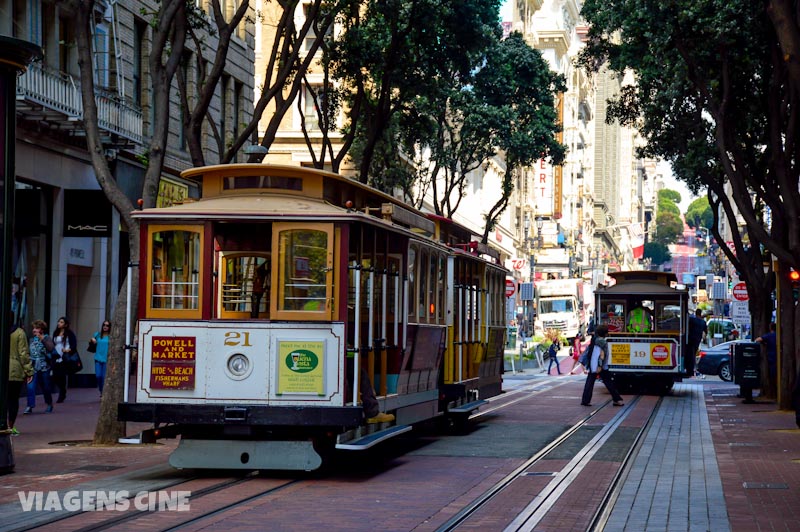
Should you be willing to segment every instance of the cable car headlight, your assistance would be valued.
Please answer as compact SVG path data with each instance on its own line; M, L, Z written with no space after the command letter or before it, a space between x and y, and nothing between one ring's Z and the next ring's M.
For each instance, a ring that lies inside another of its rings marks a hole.
M252 364L248 357L240 353L235 353L228 358L226 367L228 375L231 377L238 380L246 378L252 372Z

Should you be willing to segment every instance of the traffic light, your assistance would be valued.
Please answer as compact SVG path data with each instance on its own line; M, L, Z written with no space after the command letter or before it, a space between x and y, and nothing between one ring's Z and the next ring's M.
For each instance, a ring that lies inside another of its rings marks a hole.
M793 270L789 270L789 279L791 284L793 299L796 303L800 300L800 272Z

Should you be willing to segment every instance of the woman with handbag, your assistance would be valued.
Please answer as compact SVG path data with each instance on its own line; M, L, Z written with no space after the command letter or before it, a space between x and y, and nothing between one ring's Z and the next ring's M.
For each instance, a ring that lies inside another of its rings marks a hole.
M109 343L109 338L111 325L108 320L104 320L101 326L101 330L95 333L89 341L87 352L94 353L95 373L99 392L101 397L103 390L106 371Z
M73 354L77 354L77 342L76 337L71 329L69 320L65 317L60 317L52 337L55 345L55 351L52 364L53 372L53 382L58 387L59 391L57 403L63 403L67 394L67 375L72 372L72 368L70 368L68 359L73 358Z

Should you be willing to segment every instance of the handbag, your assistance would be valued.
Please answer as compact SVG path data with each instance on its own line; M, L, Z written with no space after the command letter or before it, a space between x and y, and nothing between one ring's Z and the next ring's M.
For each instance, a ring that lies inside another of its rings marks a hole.
M95 335L91 337L95 339L94 343L90 340L89 339L89 344L86 348L86 350L90 353L96 353L97 351L97 340L99 340L99 338L97 337L99 333L95 333Z
M82 361L78 352L77 351L73 351L62 356L64 367L65 372L69 374L74 374L81 371L83 367Z

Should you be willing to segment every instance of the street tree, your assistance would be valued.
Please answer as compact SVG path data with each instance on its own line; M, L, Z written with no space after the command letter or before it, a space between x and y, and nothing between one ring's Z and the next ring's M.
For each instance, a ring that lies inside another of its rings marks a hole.
M418 105L445 104L452 75L460 83L469 76L476 60L497 37L499 0L367 0L363 9L353 9L341 17L336 34L325 46L323 70L330 74L330 82L322 84L325 94L335 87L338 102L346 115L343 144L358 167L357 179L386 191L400 184L390 178L393 173L402 179L405 174L397 169L404 164L401 147L408 144L409 136L403 138L402 128L415 123L419 116Z
M486 166L490 158L502 153L506 161L506 167L496 201L486 212L483 238L485 242L497 219L507 207L513 188L513 174L522 167L533 164L537 159L548 158L557 164L563 160L565 149L555 138L560 127L555 106L557 94L565 90L563 76L552 72L540 52L530 47L518 32L502 40L498 38L484 49L469 72L448 76L450 82L442 82L443 89L439 98L416 103L416 120L412 123L402 122L401 137L411 140L406 144L419 153L421 172L403 191L419 206L426 193L437 214L452 218L466 192L469 173Z
M561 129L558 119L556 99L558 94L567 91L563 76L552 73L538 51L529 47L520 34L513 34L499 45L476 76L476 91L486 103L501 111L489 115L499 132L495 139L506 158L506 169L501 187L502 193L496 203L492 205L484 216L485 222L483 237L485 243L496 221L507 207L513 188L513 177L518 170L539 160L547 158L552 165L562 164L567 148L556 140L556 135Z
M733 251L722 245L721 250L741 274L749 287L755 334L767 331L770 278L762 270L762 253L766 248L780 264L778 281L783 284L788 267L797 268L800 258L800 227L797 153L798 111L797 56L790 55L797 45L797 12L786 11L787 2L761 2L711 0L656 3L637 0L604 1L588 0L582 10L591 27L584 64L595 66L606 63L616 72L634 71L637 84L627 87L611 105L611 114L621 121L637 125L649 143L644 151L671 161L676 174L696 191L705 187L714 217L724 214L733 225L739 217L745 222L746 240L733 231ZM796 375L800 319L793 304L781 296L781 342L779 391L789 392ZM789 407L788 392L781 395L781 407ZM722 242L716 223L711 229L717 241Z
M170 89L184 49L187 19L187 2L183 0L162 0L157 16L152 20L152 48L148 60L152 84L150 88L153 105L153 127L147 150L148 155L141 195L144 207L154 207L165 156L170 119ZM132 217L134 206L116 181L104 154L104 148L98 121L92 55L92 39L96 2L92 0L70 0L66 8L74 15L84 116L83 120L88 151L98 182L108 199L119 213L122 226L127 230L130 260L138 263L140 238L139 224ZM93 441L99 444L116 443L119 437L124 436L124 424L117 421L117 404L123 400L124 360L127 290L124 284L118 295L112 320L112 332L109 343L108 373ZM131 307L135 316L138 300L138 273L133 267L132 280Z
M659 242L649 242L645 243L643 255L645 259L650 258L653 265L660 265L671 260L672 256L667 245Z
M688 226L695 229L702 227L709 228L713 222L713 214L707 197L701 197L696 199L689 205L684 216Z
M207 164L203 141L203 125L207 124L215 145L218 159L221 163L232 162L246 142L257 143L268 149L274 141L280 125L293 104L302 100L298 97L308 71L315 65L317 52L331 33L334 22L343 14L360 7L364 0L311 0L303 3L303 24L297 25L298 2L294 0L278 0L268 5L253 18L249 15L255 2L241 1L231 16L227 17L219 0L212 0L209 5L210 17L190 2L186 4L189 18L185 27L191 53L184 54L181 59L184 64L192 60L199 81L192 91L182 69L178 70L176 79L182 108L182 124L187 140L187 147L195 167ZM235 122L243 117L232 117L235 123L229 136L223 129L224 124L214 120L208 111L224 73L232 37L241 32L246 23L262 23L266 18L272 37L271 47L260 51L266 58L264 79L259 83L252 115L243 123ZM258 125L268 108L270 112L263 136L258 140Z
M265 79L251 120L241 128L235 138L228 138L208 112L219 85L232 39L245 23L253 22L248 16L250 5L248 1L240 2L234 12L226 14L218 0L211 0L208 5L211 17L198 10L196 3L183 0L166 0L158 3L154 12L141 11L150 21L152 47L148 60L151 85L153 132L142 160L146 165L141 194L143 208L154 206L163 169L171 118L171 94L176 88L181 105L182 126L193 163L197 165L205 164L202 139L203 124L208 124L220 162L231 162L245 142L253 137L260 117L269 104L275 109L261 143L268 147L273 141L280 122L301 86L301 79L339 11L358 1L339 1L314 0L306 4L306 21L300 28L294 23L298 4L292 0L279 0L270 13L277 17L273 47L269 52ZM64 10L75 15L76 34L87 145L99 184L120 215L123 226L129 236L129 252L132 262L137 263L140 237L138 225L130 214L135 208L115 181L105 157L97 117L91 53L94 17L98 2L90 0L69 0ZM116 421L116 405L122 399L124 364L122 357L124 342L126 295L123 288L115 304L107 382L94 439L98 443L113 443L124 432L124 425ZM183 68L191 56L195 58L199 82L195 90L191 92ZM133 315L137 314L137 273L134 268L132 282L133 291L131 305Z
M680 193L671 189L662 189L657 193L656 216L656 228L654 241L664 246L675 243L680 235L683 233L683 223L680 216L680 210L677 203L681 201Z

